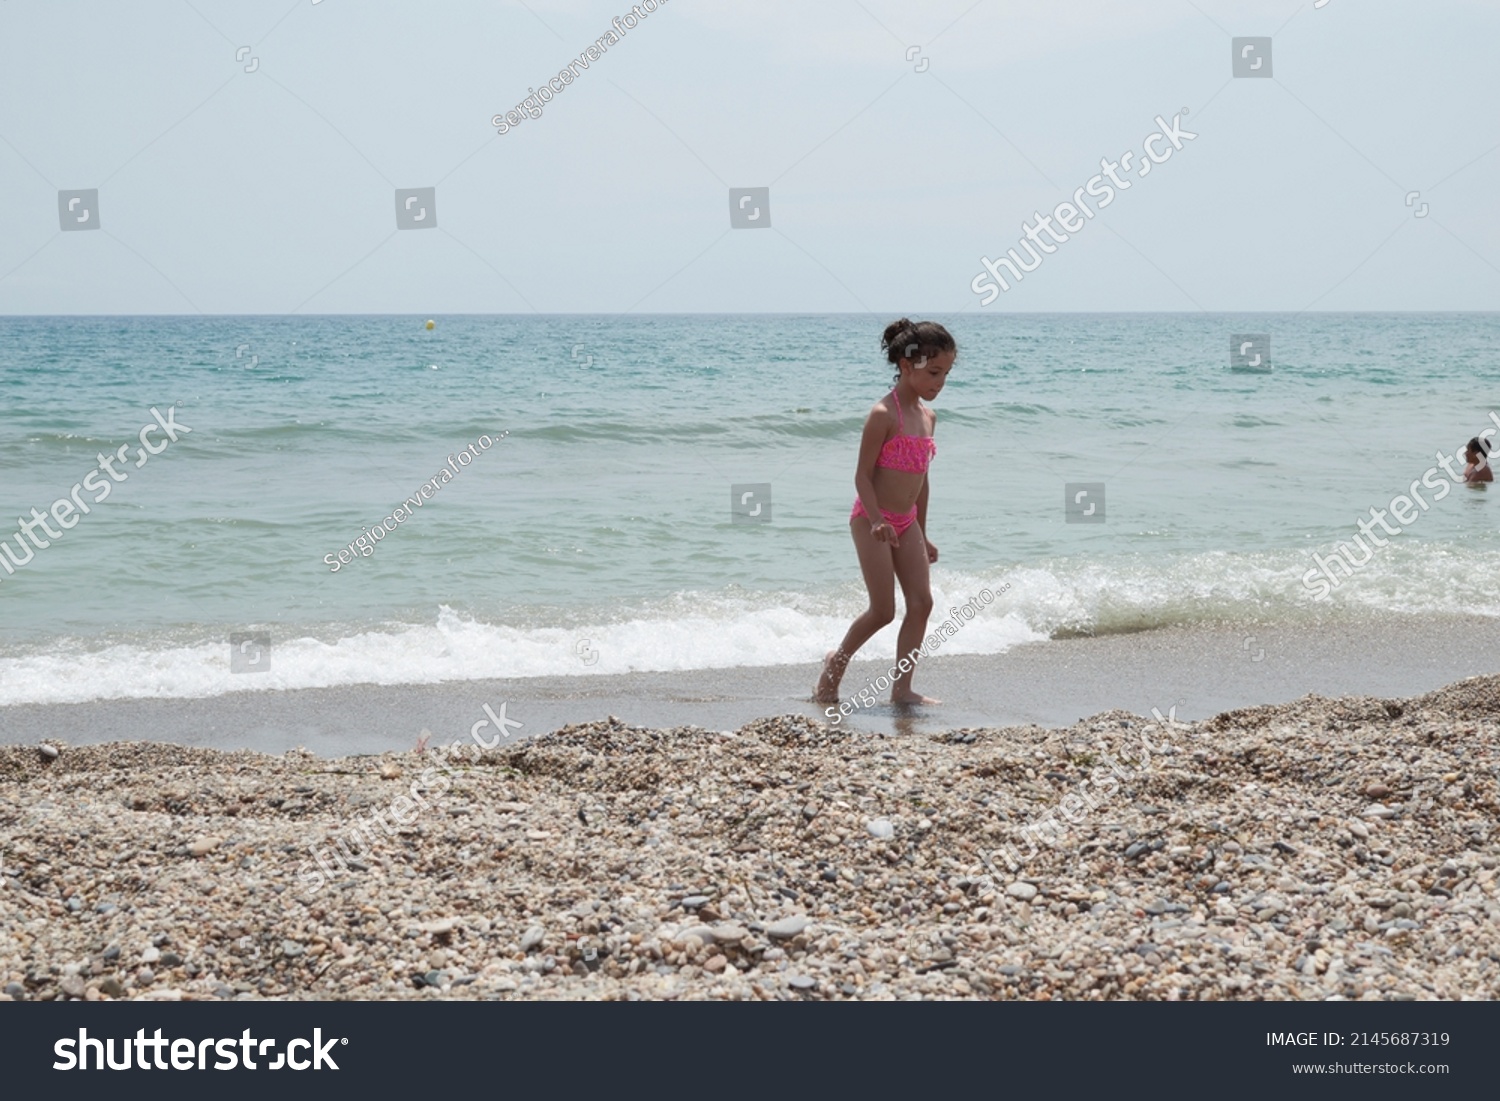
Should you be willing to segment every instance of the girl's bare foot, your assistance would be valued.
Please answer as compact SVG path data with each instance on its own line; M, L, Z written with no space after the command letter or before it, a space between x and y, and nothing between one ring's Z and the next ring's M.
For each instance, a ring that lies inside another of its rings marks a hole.
M909 691L899 695L892 693L892 703L898 705L935 705L942 704L940 700L923 696L913 691Z
M839 704L839 686L849 658L837 649L828 652L825 656L824 669L814 692L814 701L823 704Z

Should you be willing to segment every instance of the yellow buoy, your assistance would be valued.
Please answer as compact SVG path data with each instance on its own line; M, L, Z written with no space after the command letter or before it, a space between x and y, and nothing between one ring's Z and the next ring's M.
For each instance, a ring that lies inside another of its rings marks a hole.
M428 331L432 331L435 327L435 321L428 319L425 326Z

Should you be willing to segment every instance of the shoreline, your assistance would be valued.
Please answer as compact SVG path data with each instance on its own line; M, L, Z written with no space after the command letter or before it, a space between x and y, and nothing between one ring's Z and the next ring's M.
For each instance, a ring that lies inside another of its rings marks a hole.
M1500 832L1500 676L1484 676L1411 699L1318 698L1233 710L1194 724L1109 711L1057 730L1031 725L881 739L792 717L755 720L732 733L595 722L435 766L432 752L328 759L136 743L0 749L0 975L17 1000L84 999L1124 999L1131 1000L1500 998ZM1047 815L1067 819L1011 871L987 857ZM1081 786L1121 744L1149 746L1113 788Z
M1289 701L1308 694L1414 696L1493 669L1491 654L1500 653L1500 620L1483 617L1392 617L1379 621L1297 628L1178 628L1028 643L991 655L939 654L918 666L917 688L944 701L940 706L897 711L887 699L844 718L839 727L869 734L929 734L962 727L1030 724L1064 728L1084 715L1121 707L1146 715L1154 708L1181 718L1201 718L1233 708ZM470 727L505 702L522 725L520 739L613 715L640 726L734 729L756 720L791 714L828 722L824 709L810 700L820 665L813 662L794 665L386 686L360 685L265 692L243 691L201 699L140 699L0 707L0 745L60 740L75 745L128 740L280 753L303 746L322 758L410 749L426 728L438 743L467 738ZM889 663L857 656L844 676L843 697L849 701L890 667Z

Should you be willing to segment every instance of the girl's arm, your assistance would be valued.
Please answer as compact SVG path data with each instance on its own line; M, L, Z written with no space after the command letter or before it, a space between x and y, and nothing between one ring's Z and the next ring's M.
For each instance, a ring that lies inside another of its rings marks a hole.
M862 434L855 479L856 492L872 525L872 532L880 539L893 543L897 541L894 529L882 518L873 484L873 475L878 458L885 441L890 415L882 403L877 403L871 410Z
M917 521L925 534L927 530L927 509L929 493L929 483L927 477L924 473L924 479L916 502L917 516Z

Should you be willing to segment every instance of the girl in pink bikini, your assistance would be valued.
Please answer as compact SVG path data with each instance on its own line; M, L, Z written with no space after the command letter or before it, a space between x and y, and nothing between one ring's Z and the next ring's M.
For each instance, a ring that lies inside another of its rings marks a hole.
M869 596L869 606L851 625L839 647L828 654L813 698L820 703L837 703L840 682L848 662L864 643L895 618L894 583L899 580L907 609L898 634L897 655L909 655L921 647L933 603L929 582L929 565L938 561L938 549L925 538L929 463L935 455L935 413L922 406L920 398L931 402L941 391L956 356L956 342L942 325L929 321L914 323L904 318L886 327L881 345L889 362L898 368L895 388L872 408L863 431L855 478L857 496L850 519L852 536ZM917 694L911 687L912 668L907 668L892 685L892 703L929 704L941 702Z

